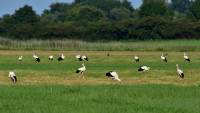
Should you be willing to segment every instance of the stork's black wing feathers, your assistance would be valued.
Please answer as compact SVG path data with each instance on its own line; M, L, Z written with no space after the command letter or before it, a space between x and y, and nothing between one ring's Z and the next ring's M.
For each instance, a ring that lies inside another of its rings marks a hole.
M79 73L80 71L81 70L76 70L76 73Z
M35 58L36 62L40 62L40 58L36 58L36 60Z
M184 73L181 73L180 77L183 78L184 78Z
M164 61L167 62L167 59L165 57Z
M112 71L108 72L106 74L107 77L114 77L111 75Z
M56 60L61 61L63 60L61 57L57 57L59 58Z
M141 67L137 70L139 71L143 71L143 69Z

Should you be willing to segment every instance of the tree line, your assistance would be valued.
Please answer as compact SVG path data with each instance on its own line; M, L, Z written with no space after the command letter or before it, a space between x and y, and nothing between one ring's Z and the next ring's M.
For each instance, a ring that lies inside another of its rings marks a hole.
M142 5L138 8L136 10L128 0L74 0L74 3L52 3L49 9L45 9L41 15L36 14L30 5L26 5L16 10L14 14L7 14L0 18L0 36L9 38L20 39L74 39L92 41L124 40L147 40L170 39L199 39L200 33L200 0L171 0L171 2L167 2L170 0L143 0Z

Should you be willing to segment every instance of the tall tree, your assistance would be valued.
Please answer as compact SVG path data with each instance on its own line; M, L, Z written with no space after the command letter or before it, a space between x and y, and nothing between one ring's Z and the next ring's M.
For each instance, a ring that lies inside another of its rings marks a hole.
M78 4L89 5L96 7L107 12L109 12L111 9L120 7L124 7L132 11L133 9L133 8L131 4L132 3L126 0L75 0L74 3L74 4Z
M69 15L69 20L76 21L97 21L105 18L105 12L102 10L96 8L96 7L85 5L78 5L72 9L71 12L70 17Z
M50 5L50 12L53 13L62 12L68 9L69 8L69 4L67 3L54 3Z
M64 19L65 21L68 15L68 11L70 7L71 6L67 3L53 3L50 5L50 9L46 10L45 9L42 16L45 18L47 18L47 17L51 20L58 22L64 22Z
M5 28L7 28L7 32L9 35L9 36L21 39L24 39L33 38L35 34L34 31L35 31L34 27L39 21L39 17L36 13L32 8L31 6L26 5L22 7L15 11L15 13L11 16L9 16L9 15L5 17L4 21L5 25Z
M200 0L195 0L192 5L190 9L190 10L192 14L196 19L200 19Z
M171 0L171 5L172 9L177 11L183 13L187 11L188 11L192 4L191 0Z
M143 3L141 7L140 6L140 10L139 12L141 16L154 16L158 15L162 16L167 14L168 13L168 9L166 3L166 1L164 0L143 0Z
M122 0L122 5L126 8L132 11L134 10L134 9L130 1L126 0Z
M111 20L118 20L116 21L120 20L129 19L131 16L131 11L125 8L121 7L122 8L115 8L110 11L110 16Z
M24 6L23 7L18 9L19 10L16 10L13 16L14 20L16 24L21 23L27 24L26 23L30 24L34 24L39 21L37 20L39 19L37 14L36 13L32 8L31 6L26 5Z

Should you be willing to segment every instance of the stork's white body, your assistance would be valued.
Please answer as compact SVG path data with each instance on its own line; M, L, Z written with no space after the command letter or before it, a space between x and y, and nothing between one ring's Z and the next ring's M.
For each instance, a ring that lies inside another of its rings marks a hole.
M18 56L18 61L22 61L23 57L24 56L20 56L19 58Z
M40 58L35 54L33 54L33 58L35 59Z
M82 75L84 71L85 73L86 69L86 68L84 64L82 64L82 67L78 68L76 72L77 73L81 73Z
M183 71L181 69L177 68L177 72L179 75L183 73Z
M53 60L54 57L53 56L49 56L49 60Z
M139 62L139 57L135 55L134 58L135 61L138 62Z
M146 71L150 70L150 67L146 66L144 66L140 67Z
M82 58L81 57L81 55L76 55L75 57L78 59Z
M188 61L190 61L190 59L184 51L184 59Z
M9 72L9 76L7 77L11 78L12 82L15 83L17 82L17 80L15 72L11 71Z
M135 61L136 60L140 58L138 56L134 56Z
M62 52L61 56L59 56L57 60L59 61L63 61L65 58L64 54Z
M110 77L111 79L116 80L120 82L121 82L121 79L119 79L119 74L118 76L117 72L113 71L111 71L107 73L106 72L106 76Z
M88 61L88 57L84 55L83 56L79 55L76 55L76 58L80 60L78 61L83 61L84 60Z
M149 71L150 69L150 67L146 66L142 66L137 70L140 71Z
M161 59L163 60L167 59L166 58L162 52Z
M182 78L184 78L184 74L183 70L180 69L178 64L176 64L177 70L177 74Z
M139 57L138 56L134 56L134 59L139 59Z
M61 55L62 60L63 59L65 59L65 57L63 53Z
M88 57L84 56L81 56L82 59L86 59Z
M163 56L160 57L162 58L160 59L165 60L165 57Z
M184 59L189 59L189 57L185 55L184 54Z
M40 59L34 52L33 57L34 58L36 62L40 62Z
M165 56L162 52L161 59L161 60L165 61L166 63L167 61L166 54Z

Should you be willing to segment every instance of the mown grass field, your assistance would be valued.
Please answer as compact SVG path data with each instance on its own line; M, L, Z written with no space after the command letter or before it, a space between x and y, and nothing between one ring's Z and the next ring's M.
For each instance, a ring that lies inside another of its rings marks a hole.
M58 56L62 51L37 51L37 52L41 59L41 63L36 63L32 57L32 51L1 51L0 58L0 84L10 84L10 80L8 78L8 72L13 70L16 71L19 80L18 84L34 84L96 84L114 84L117 83L105 77L105 73L111 70L114 70L118 72L123 84L142 83L156 83L169 84L192 85L200 85L200 75L199 77L200 69L200 52L189 52L188 54L191 58L192 62L190 63L184 61L182 52L168 52L168 63L163 62L160 58L161 52L109 52L111 56L109 57L106 56L107 52L101 51L73 51L63 52L67 58L62 62L58 62L57 60L51 61L53 62L48 61L48 56L51 55ZM88 55L90 61L85 63L87 70L84 74L85 75L85 79L80 78L78 74L75 73L76 69L80 67L82 62L78 61L74 56L78 54ZM177 77L176 72L176 66L177 62L180 66L180 68L184 70L185 75L185 79L181 80ZM142 65L146 65L151 67L151 71L143 73L136 71ZM133 57L135 54L139 55L141 59L140 63L133 62ZM21 55L25 56L22 62L18 62L16 58Z
M0 101L0 113L65 113L67 112L72 113L139 113L198 113L200 110L200 100L198 99L200 95L200 75L199 77L200 69L200 52L188 52L188 54L191 58L192 62L190 63L184 61L183 56L183 52L168 52L168 64L160 60L161 52L116 51L36 51L41 58L41 62L39 63L34 62L32 55L33 51L0 51ZM74 56L78 54L86 55L89 57L89 61L85 63L87 70L85 74L85 79L81 78L75 72L78 67L80 67L82 62L79 62ZM120 83L112 80L105 77L105 73L111 70L114 70L118 72L122 82ZM8 72L11 70L15 70L18 78L18 83L14 86L8 77ZM58 62L57 60L51 61L53 62L48 61L48 56L53 55L56 57L63 52L67 58L62 62ZM176 66L177 62L183 70L185 74L185 78L181 80L176 74ZM146 65L151 67L150 72L138 72L137 70L140 65ZM133 61L133 55L137 55L141 58L141 62L137 63ZM18 62L17 58L21 55L25 56L22 62ZM110 57L106 56L108 52L110 53Z

